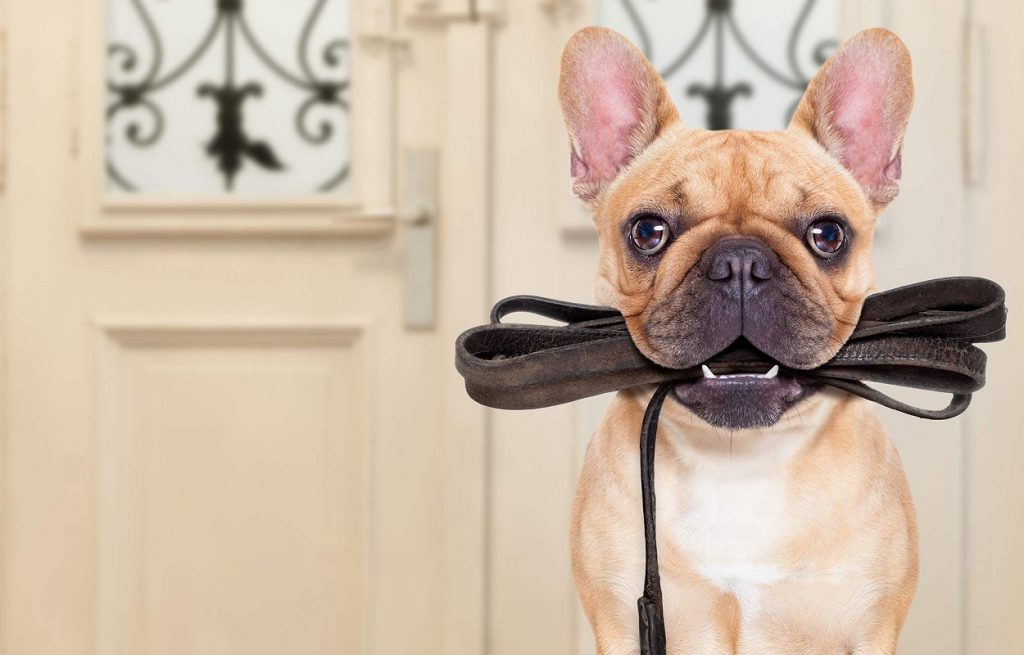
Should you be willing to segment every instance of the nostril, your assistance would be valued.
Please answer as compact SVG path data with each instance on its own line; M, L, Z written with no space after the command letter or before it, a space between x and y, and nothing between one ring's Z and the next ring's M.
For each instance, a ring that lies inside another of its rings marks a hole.
M771 279L774 275L772 268L762 257L757 257L751 262L750 269L750 276L754 279L763 281Z
M737 258L733 256L724 257L718 256L712 261L711 265L707 270L706 274L709 279L715 281L721 281L730 279L734 274L738 264Z

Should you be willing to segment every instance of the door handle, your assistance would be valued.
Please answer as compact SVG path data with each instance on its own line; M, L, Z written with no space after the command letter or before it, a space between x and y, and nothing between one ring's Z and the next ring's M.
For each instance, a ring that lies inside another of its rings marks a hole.
M407 226L421 226L429 223L433 218L433 214L431 209L423 205L404 207L397 213L397 218L400 223Z
M424 330L434 328L436 315L436 268L438 189L438 155L435 149L408 149L404 154L404 187L403 200L398 212L404 238L404 324L407 329Z

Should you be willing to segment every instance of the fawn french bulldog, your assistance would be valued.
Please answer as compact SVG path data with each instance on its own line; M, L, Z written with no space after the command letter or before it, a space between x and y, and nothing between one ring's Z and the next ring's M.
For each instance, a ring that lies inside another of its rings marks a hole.
M573 191L592 208L601 246L595 293L598 301L622 311L636 346L652 361L668 366L743 340L779 363L760 375L719 375L705 366L703 380L678 385L663 409L656 456L659 540L669 654L835 655L892 653L916 586L918 561L915 515L898 454L866 401L816 385L799 373L827 362L851 334L873 282L871 251L875 218L897 194L901 171L901 146L913 99L910 57L901 40L884 29L867 30L850 39L827 61L809 85L787 130L774 132L686 130L662 80L644 56L622 36L603 28L586 28L571 38L563 55L559 94L571 144ZM637 600L642 591L644 557L636 438L651 389L620 391L589 445L575 502L572 535L574 576L601 655L637 655Z

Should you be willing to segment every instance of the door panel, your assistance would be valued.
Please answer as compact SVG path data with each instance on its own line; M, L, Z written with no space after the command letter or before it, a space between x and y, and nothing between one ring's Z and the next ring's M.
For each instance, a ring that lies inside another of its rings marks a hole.
M98 652L106 653L250 652L357 653L363 649L363 631L367 493L366 472L365 337L360 326L145 326L104 323L100 328L98 399Z
M104 2L56 2L3 4L7 89L5 166L11 173L2 196L4 316L5 371L3 652L15 655L175 653L456 653L444 643L473 632L446 625L445 616L481 623L461 606L481 608L482 514L467 505L446 519L443 490L482 500L482 478L469 474L450 484L455 463L483 444L484 413L468 405L449 361L456 330L484 311L483 293L473 289L487 279L479 248L463 248L466 234L485 234L486 212L442 196L437 302L451 311L432 330L403 328L404 229L395 217L405 172L391 170L407 148L436 150L443 160L440 187L454 170L462 182L484 189L479 138L453 147L444 109L463 58L448 60L448 23L430 21L396 34L419 4L372 0L353 1L353 170L348 197L277 194L274 198L114 193L104 187ZM467 533L458 553L444 531ZM460 589L458 608L445 606L448 588ZM138 0L168 11L174 3Z

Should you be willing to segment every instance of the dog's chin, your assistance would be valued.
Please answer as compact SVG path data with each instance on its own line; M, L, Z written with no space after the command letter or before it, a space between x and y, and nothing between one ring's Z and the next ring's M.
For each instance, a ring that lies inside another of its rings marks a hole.
M786 411L821 388L821 383L792 373L780 372L772 377L753 374L724 375L712 378L708 377L677 385L674 390L674 397L695 415L712 426L729 429L745 429L770 427L779 421Z

